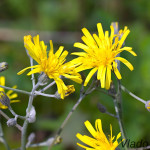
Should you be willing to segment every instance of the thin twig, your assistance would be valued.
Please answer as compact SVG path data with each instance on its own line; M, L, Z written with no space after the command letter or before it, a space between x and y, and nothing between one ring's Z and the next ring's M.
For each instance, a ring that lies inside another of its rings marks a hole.
M55 81L54 81L42 89L40 90L39 91L39 92L43 92L47 90L49 88L55 84Z
M23 120L27 119L25 118L27 117L16 114L12 108L11 107L10 105L8 109L10 110L10 111L14 116Z
M35 94L38 95L44 96L47 97L52 97L56 98L57 97L53 94L48 94L42 93L38 91L35 91Z
M139 101L145 104L146 104L146 101L137 96L131 92L122 85L121 84L121 89L125 92L127 93L134 98Z
M9 87L0 85L0 87L5 89L15 91L16 92L25 94L30 95L31 93L23 90L11 88Z
M31 78L33 87L34 89L35 83L35 79L34 74L30 75L33 77ZM30 59L30 65L33 66L33 58L29 55L28 55ZM31 72L33 69L34 68L31 68ZM27 54L28 54L28 53L27 52Z

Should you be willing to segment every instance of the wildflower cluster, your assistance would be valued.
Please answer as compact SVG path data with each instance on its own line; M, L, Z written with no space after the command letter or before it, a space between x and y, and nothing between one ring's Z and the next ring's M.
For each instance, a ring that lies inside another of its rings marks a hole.
M71 61L67 61L66 58L69 52L66 49L65 51L63 46L60 46L56 52L54 50L52 41L50 39L50 50L48 51L44 41L40 41L38 34L33 39L31 35L24 36L24 46L30 58L36 62L37 64L25 68L18 72L18 76L19 75L23 74L26 70L31 69L27 74L28 75L39 74L38 82L34 85L32 90L29 94L29 101L28 106L25 117L17 115L10 106L10 103L19 102L19 100L13 100L19 96L10 89L5 95L5 90L0 86L0 108L3 109L9 108L12 113L15 117L8 120L8 126L17 125L17 118L19 117L24 120L25 120L22 131L22 150L26 149L25 148L25 139L24 134L26 131L28 123L33 123L36 118L36 110L32 103L34 98L37 92L44 95L41 90L37 91L38 87L47 84L47 80L55 80L53 81L57 86L57 90L54 95L47 95L50 96L63 99L75 91L74 85L66 85L64 79L64 78L69 79L80 84L83 83L84 86L87 86L89 82L95 73L96 78L92 80L100 82L101 88L109 89L112 81L112 71L119 80L122 78L122 77L118 68L118 61L119 61L126 65L131 71L134 69L131 63L120 55L121 52L126 51L130 53L134 56L136 56L136 54L131 47L123 46L125 40L130 32L130 30L126 27L122 30L116 33L114 28L111 24L110 29L110 35L108 31L104 32L101 23L97 23L98 34L92 34L85 28L82 29L83 35L81 39L84 43L75 42L74 47L84 50L80 52L74 52L70 54L78 56ZM102 129L102 124L100 118L95 121L95 130L89 121L84 122L86 127L93 137L86 136L79 133L75 136L80 140L87 145L83 145L78 143L76 144L87 150L91 149L94 150L115 150L120 143L118 140L121 136L121 131L117 136L115 140L113 139L115 138L112 134L112 127L110 124L110 131L111 133L108 140ZM80 72L91 69L84 81L82 80ZM77 106L80 102L83 97L81 97L83 92L80 96L79 100L67 118L69 118ZM0 85L5 87L5 77L1 75L0 80ZM1 65L0 72L7 68L6 63ZM150 103L147 103L146 108L149 110ZM66 119L60 128L66 123ZM107 112L106 108L103 112ZM89 91L84 93L86 95ZM16 89L16 86L12 87ZM115 117L119 119L119 116Z

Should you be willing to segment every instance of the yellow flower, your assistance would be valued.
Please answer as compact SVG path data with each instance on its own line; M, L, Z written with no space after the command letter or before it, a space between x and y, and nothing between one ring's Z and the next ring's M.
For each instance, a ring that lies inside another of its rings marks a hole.
M7 93L6 91L6 94L10 100L10 104L11 103L19 102L21 100L11 100L17 98L18 97L17 93L13 93L12 89L11 91L10 89ZM6 77L2 76L0 78L0 85L5 86L5 78ZM0 104L0 109L6 109L9 108L1 103ZM0 86L0 91L5 92L4 88L1 88ZM15 86L11 87L13 88L17 88L16 84Z
M103 32L103 29L101 23L97 24L98 31L98 35L94 34L93 33L93 37L86 28L83 28L82 31L84 35L83 37L82 35L82 39L85 44L81 43L75 43L74 46L82 49L86 52L75 52L71 54L79 56L73 60L72 61L73 64L75 64L79 65L76 69L77 72L84 71L82 70L92 69L86 78L84 84L84 86L86 86L93 75L93 74L97 72L97 79L100 80L101 86L103 88L109 89L110 88L111 78L111 71L113 71L119 80L120 79L122 78L120 73L117 67L117 65L116 61L120 61L126 65L132 72L133 68L133 67L131 63L130 63L125 59L116 55L120 53L125 50L126 51L130 52L132 55L136 56L135 52L133 52L131 47L122 47L123 44L130 31L128 30L126 26L125 29L119 31L119 35L115 35L113 26L110 26L111 31L110 36L108 31ZM122 35L121 39L118 38L121 33Z
M63 63L67 60L65 59L68 54L68 51L65 50L63 53L64 46L60 46L56 53L54 55L53 44L51 40L50 42L50 46L51 48L48 54L48 56L46 50L47 50L47 46L45 45L43 41L39 41L39 35L33 37L33 43L31 35L27 35L29 36L24 36L24 43L25 47L28 51L29 55L39 64L37 65L28 67L22 70L17 74L19 75L23 73L23 72L30 68L35 68L26 75L30 75L34 73L39 73L44 72L50 79L54 79L57 85L58 91L58 92L61 96L62 100L65 96L65 91L69 89L67 87L64 83L60 76L63 76L72 80L78 83L81 83L82 81L81 77L79 73L75 72L75 65L73 65L69 62L65 63Z
M83 148L87 150L115 150L115 149L121 142L119 144L117 140L121 137L121 132L117 135L116 139L113 143L113 141L115 137L116 136L112 136L112 127L110 124L110 129L111 135L109 135L109 140L108 140L103 132L102 127L101 121L102 120L98 119L95 121L95 125L96 131L93 127L89 121L84 122L84 123L86 127L93 137L85 136L87 135L82 135L79 133L77 133L76 137L88 146L85 146L81 144L78 143L76 144Z

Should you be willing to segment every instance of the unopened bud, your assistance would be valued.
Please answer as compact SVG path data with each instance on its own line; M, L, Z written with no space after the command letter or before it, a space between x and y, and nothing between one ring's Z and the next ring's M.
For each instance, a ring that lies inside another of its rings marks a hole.
M2 104L3 105L7 107L10 107L10 100L6 94L2 91L0 91L0 101Z
M38 80L39 84L43 86L43 85L47 84L47 83L49 79L49 77L43 72L39 75Z
M36 112L34 107L33 105L29 113L28 114L28 118L27 119L29 123L31 123L35 122L36 118Z
M150 100L148 100L145 105L145 107L150 113Z
M6 62L1 62L0 65L0 72L4 71L4 70L8 69L8 63Z
M104 106L100 103L98 103L97 106L100 112L102 113L106 113L107 111L106 107Z
M13 126L14 126L18 123L17 122L15 118L12 118L7 121L7 125L8 127Z

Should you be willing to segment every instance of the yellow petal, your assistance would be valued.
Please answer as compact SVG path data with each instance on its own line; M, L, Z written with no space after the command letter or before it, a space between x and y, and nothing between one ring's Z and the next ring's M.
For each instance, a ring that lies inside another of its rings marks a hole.
M4 105L0 102L0 109L7 109L8 107Z
M105 88L105 79L106 71L106 67L104 67L102 73L100 81L101 81L101 88Z
M56 53L55 54L55 55L58 59L61 54L64 48L63 46L60 46Z
M14 94L7 96L10 98L8 99L13 99L19 96L15 93Z
M65 75L65 77L74 81L81 84L82 82L81 76L76 76L67 74L63 74L64 77Z
M120 48L124 42L126 38L130 32L129 28L127 31L126 29L126 31L123 35L120 41L119 42L119 46L118 47Z
M98 34L100 39L104 39L104 34L103 29L101 23L99 23L97 24Z
M93 36L99 48L101 48L102 44L100 43L102 43L99 37L95 34L93 34Z
M82 36L82 38L81 38L85 44L89 47L89 49L88 53L89 53L95 48L97 48L97 46L96 42L90 41L86 36Z
M50 40L50 48L51 48L49 52L49 57L54 53L52 40Z
M35 45L39 45L39 35L37 35L33 37L33 42L34 40Z
M32 70L27 74L28 76L32 74L39 73L41 73L42 69L41 71L41 68L37 67L39 68L36 68Z
M88 147L83 145L79 143L77 143L77 145L87 150Z
M94 147L96 142L97 142L97 140L88 136L84 135L83 137L81 134L77 133L76 136L77 138L87 145L88 145L92 147Z
M125 50L126 51L127 51L133 55L133 56L137 56L137 55L133 50L132 52L132 47L124 47L120 49L119 52L119 53Z
M75 52L70 54L75 55L83 57L87 55L85 52Z
M92 36L89 31L85 28L83 28L82 31L86 37L89 42L92 42L93 45L95 42Z
M5 86L5 78L6 77L2 76L0 78L0 85Z
M13 103L20 102L20 100L11 100L10 103Z
M59 58L59 61L62 62L63 62L67 55L68 55L68 51L65 50Z
M104 65L100 65L98 69L97 78L99 81L101 77L102 76L102 72L104 68Z
M107 67L106 76L106 86L105 84L107 91L110 87L111 79L111 67Z
M85 83L84 81L84 86L86 86L87 85L89 81L97 70L97 68L93 68L90 72L86 78Z
M31 68L35 68L40 66L38 65L33 66L27 67L23 69L19 72L16 74L19 75L23 73L27 70Z
M86 127L93 137L94 137L98 134L97 133L89 121L88 120L84 122L84 123Z
M111 44L112 44L114 36L114 28L111 24L110 29L111 29L110 40Z
M78 42L74 44L74 47L77 47L84 50L84 51L88 52L89 47L82 43L78 43Z
M120 79L122 78L120 73L118 69L117 68L117 63L115 62L113 62L113 66L114 72L119 80Z
M115 59L119 60L120 61L126 65L131 71L134 69L131 63L129 62L125 59L121 57L116 57Z

